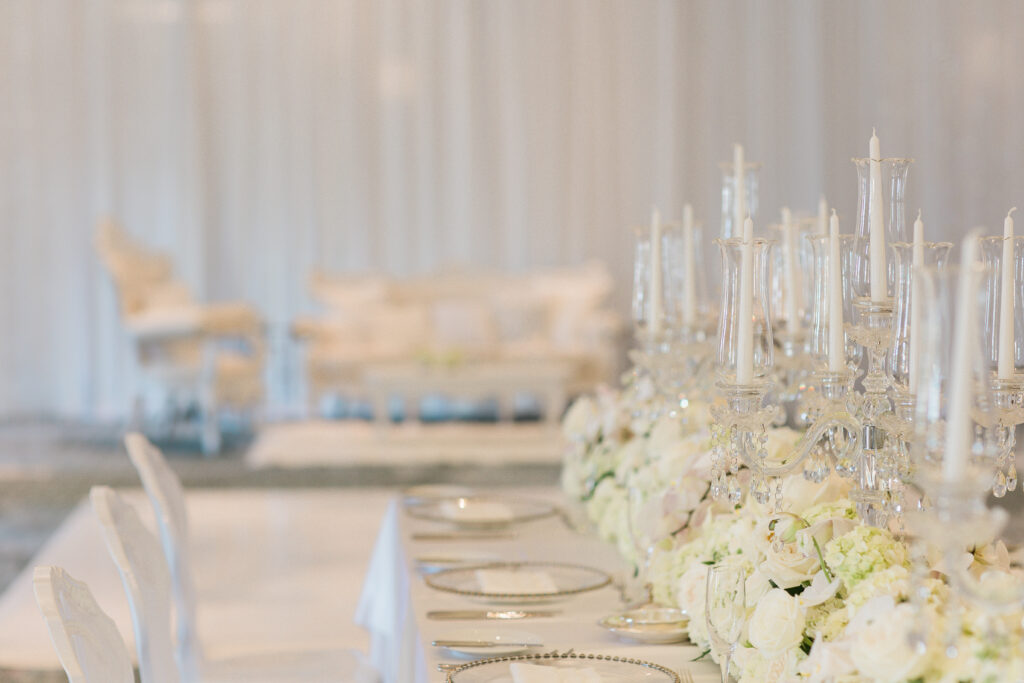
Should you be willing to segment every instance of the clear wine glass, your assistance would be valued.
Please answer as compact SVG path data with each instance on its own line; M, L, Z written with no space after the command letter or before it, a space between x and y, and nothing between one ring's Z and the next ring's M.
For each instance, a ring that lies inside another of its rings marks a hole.
M745 589L746 573L740 564L735 562L725 562L710 567L707 576L705 617L711 645L715 650L721 669L722 683L729 683L729 667L746 618Z
M628 500L628 511L627 518L629 534L637 556L636 567L636 589L640 596L640 605L652 604L653 600L648 578L654 547L671 533L671 525L664 512L664 505L666 490L647 492L635 486L630 486L627 492Z

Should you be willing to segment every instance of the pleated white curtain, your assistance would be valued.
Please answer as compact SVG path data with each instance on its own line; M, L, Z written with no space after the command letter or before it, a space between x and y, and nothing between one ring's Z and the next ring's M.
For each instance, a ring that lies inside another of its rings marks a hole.
M198 297L249 299L265 313L279 342L291 317L309 307L305 288L310 271L419 273L452 264L521 269L600 258L609 262L621 285L620 306L628 300L630 224L644 221L653 203L672 216L691 200L706 225L718 225L719 160L728 158L732 141L745 142L749 158L763 161L761 223L773 217L781 204L810 209L824 191L851 228L856 178L849 157L864 154L871 127L877 125L885 153L916 156L910 182L911 207L923 207L930 236L953 238L975 223L997 226L1009 205L1024 202L1024 77L1024 5L1010 0L983 2L632 1L568 0L1 0L0 10L0 325L0 415L42 412L94 418L123 414L131 369L110 285L93 254L91 238L97 216L112 214L142 241L169 250ZM287 402L282 367L270 374L278 402Z

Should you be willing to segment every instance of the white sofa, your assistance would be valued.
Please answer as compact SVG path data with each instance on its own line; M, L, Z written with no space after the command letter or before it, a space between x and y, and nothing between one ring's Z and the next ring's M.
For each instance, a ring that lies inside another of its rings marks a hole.
M616 365L617 339L623 322L606 304L614 284L604 264L590 263L581 266L515 275L465 271L452 271L401 280L375 276L345 277L314 274L310 288L323 313L295 321L294 336L308 342L306 365L310 406L318 406L322 397L332 393L374 402L376 417L382 420L387 397L404 385L410 403L433 390L460 398L497 398L506 416L514 394L531 393L543 399L548 419L558 419L566 396L609 379Z

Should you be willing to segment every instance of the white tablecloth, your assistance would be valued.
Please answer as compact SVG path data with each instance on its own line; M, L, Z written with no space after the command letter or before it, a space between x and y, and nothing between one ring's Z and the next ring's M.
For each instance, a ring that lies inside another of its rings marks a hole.
M373 541L373 532L394 492L316 489L312 490L204 490L187 492L195 576L200 600L200 632L209 657L217 659L269 651L367 648L367 635L352 619ZM100 605L111 615L134 656L133 635L126 597L87 501L78 506L0 598L0 666L18 669L60 669L59 664L32 593L31 576L34 565L58 565L89 584ZM148 523L153 524L149 505L140 490L127 494Z
M444 555L446 550L470 548L494 554L499 559L547 561L586 565L615 573L622 572L624 565L612 547L596 539L573 532L557 517L531 522L515 527L516 538L483 542L412 540L413 532L448 530L446 525L407 517L396 499L382 522L356 619L371 631L370 657L389 683L423 683L445 679L437 669L437 663L464 661L446 658L443 652L430 646L430 642L464 627L478 627L499 632L512 629L530 631L542 637L546 651L574 649L578 652L620 655L657 663L677 671L687 668L698 682L719 680L718 666L710 662L689 663L701 652L690 644L644 645L623 642L597 624L598 619L623 609L617 589L610 586L541 608L561 610L557 617L503 622L426 620L427 611L445 609L486 609L488 605L430 589L415 572L415 557ZM549 488L517 492L558 502L561 494Z

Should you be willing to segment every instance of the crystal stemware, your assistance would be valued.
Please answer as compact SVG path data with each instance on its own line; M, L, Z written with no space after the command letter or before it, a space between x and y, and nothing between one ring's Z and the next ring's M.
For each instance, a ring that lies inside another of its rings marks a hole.
M742 225L735 225L736 186L735 169L733 162L721 162L719 166L722 173L722 209L720 238L729 239L741 236ZM744 162L744 205L746 209L746 215L756 219L758 207L758 180L761 162Z
M976 263L969 273L969 299L972 305L963 311L958 304L961 266L923 268L919 270L924 315L920 366L918 370L914 418L914 435L911 455L915 479L926 481L939 479L947 449L946 436L956 403L950 395L955 361L952 341L960 327L966 328L970 335L971 385L974 389L970 406L970 440L969 467L965 476L991 482L996 467L990 429L993 415L991 391L982 346L982 329L984 296L982 281L986 268Z
M726 562L711 566L707 575L706 590L705 617L710 640L720 663L722 683L729 682L729 666L746 618L745 582L746 573L740 564L733 562Z
M886 244L912 241L905 217L905 193L908 171L913 159L887 158L880 161L883 188L880 194L883 205L881 214L884 218ZM855 296L868 297L871 293L871 281L870 216L873 209L870 182L870 172L871 160L866 158L854 158L858 179L858 204L856 238L853 247L855 271L854 276ZM893 297L896 277L895 264L888 262L886 269L886 297Z
M636 555L635 570L635 591L641 595L639 602L643 606L651 603L651 592L648 577L652 553L657 542L661 537L658 531L661 516L661 500L660 496L650 494L635 485L631 485L627 490L627 529Z
M721 250L723 270L721 305L719 313L717 363L720 376L724 381L735 381L737 373L737 352L740 346L740 291L743 242L740 238L716 241ZM769 255L771 241L755 237L752 242L753 262L753 274L751 306L753 343L753 379L763 378L771 371L773 363L773 334L771 323L770 299L768 295Z

